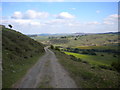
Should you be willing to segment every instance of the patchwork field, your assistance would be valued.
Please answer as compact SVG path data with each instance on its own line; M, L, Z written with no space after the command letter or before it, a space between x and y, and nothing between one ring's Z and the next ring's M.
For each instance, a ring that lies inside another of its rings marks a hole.
M74 48L85 49L92 49L105 50L118 50L118 44L114 44L112 45L108 44L108 46L79 46Z
M93 65L104 65L109 66L113 63L111 62L117 62L118 60L118 58L117 57L113 57L113 55L112 54L102 53L98 53L96 54L101 54L105 56L96 55L98 56L89 55L81 54L80 54L68 52L65 52L65 54L70 55L72 55L83 60L84 61L86 61Z
M45 44L46 45L50 45L52 50L54 51L59 61L70 74L70 75L75 81L78 87L87 88L118 88L120 85L119 78L120 80L119 70L119 66L120 66L118 62L119 54L119 40L118 34L93 34L89 35L79 35L57 36L40 36L34 37L34 39Z
M76 35L78 36L74 35L71 35L57 36L52 35L54 36L41 36L31 37L34 39L40 42L44 42L42 43L47 44L49 45L50 44L58 46L58 45L64 47L72 47L87 46L102 46L100 45L104 46L109 44L110 46L110 44L113 45L119 42L120 38L119 40L118 34L95 34L91 35Z

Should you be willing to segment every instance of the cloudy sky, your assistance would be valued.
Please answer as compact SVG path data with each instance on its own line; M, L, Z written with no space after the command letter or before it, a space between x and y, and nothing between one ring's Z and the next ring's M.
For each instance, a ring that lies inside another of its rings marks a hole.
M57 2L14 2L2 2L2 8L0 8L0 12L2 12L2 20L2 24L7 26L9 24L13 25L13 29L14 29L25 34L29 34L48 33L73 33L77 32L92 33L112 32L114 32L118 31L118 20L117 22L118 14L118 3L116 2L62 2L61 0L57 0L61 2Z

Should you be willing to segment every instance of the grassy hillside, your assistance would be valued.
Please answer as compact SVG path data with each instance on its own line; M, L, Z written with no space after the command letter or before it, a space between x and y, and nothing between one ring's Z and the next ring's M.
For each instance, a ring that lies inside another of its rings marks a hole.
M2 46L3 62L3 88L13 87L12 86L13 84L22 77L31 66L37 61L41 54L42 55L44 53L44 49L43 45L25 35L24 35L21 33L14 30L3 27L2 30L2 41L3 39Z
M58 36L60 37L52 36L47 37L49 36L41 36L43 39L44 37L44 41L41 39L40 38L40 36L35 37L33 38L36 40L44 42L46 44L51 44L55 45L59 46L57 45L65 47L70 47L85 46L101 46L105 45L103 46L109 45L113 45L119 42L118 40L120 40L118 36L118 34L95 34L91 35L88 35L74 36L69 35L71 36L60 36L62 37Z
M94 46L100 45L98 46L105 45L113 43L117 43L118 41L118 35L116 34L96 34L94 35L86 35L77 37L77 40L73 40L67 45L72 46L91 46L96 45Z
M63 53L64 52L54 51L59 61L70 74L70 75L75 81L78 87L83 88L118 88L120 85L119 78L120 80L119 73L116 72L116 71L105 69L99 67L95 67L88 63L83 61L82 59L78 59L78 61L74 58Z

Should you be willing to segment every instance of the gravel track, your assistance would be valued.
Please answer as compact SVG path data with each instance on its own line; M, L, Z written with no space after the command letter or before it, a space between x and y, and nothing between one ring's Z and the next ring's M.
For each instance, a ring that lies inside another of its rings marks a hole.
M41 57L38 61L27 73L22 79L22 80L16 83L13 87L16 88L77 88L77 87L74 81L69 75L67 71L59 64L58 60L55 55L53 51L52 53L52 51L48 49L48 47L43 48L45 49L45 55Z

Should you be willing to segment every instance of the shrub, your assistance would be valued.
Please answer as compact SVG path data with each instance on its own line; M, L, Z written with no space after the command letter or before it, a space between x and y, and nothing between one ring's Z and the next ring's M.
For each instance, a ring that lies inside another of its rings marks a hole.
M71 55L70 54L70 58L75 61L77 61L77 58L75 56Z
M24 58L29 58L26 56L24 56Z
M79 49L77 48L75 48L73 52L75 53L79 53Z
M114 54L113 57L117 57L118 56Z
M81 62L82 61L79 57L78 60L79 61Z
M73 39L76 40L77 40L77 38Z
M74 57L76 56L70 55L70 58L74 61L82 62L80 61L83 61L79 58Z
M82 54L87 54L91 55L95 55L97 54L93 51L82 51Z
M88 51L82 51L82 54L88 54Z
M113 62L111 65L112 67L120 73L120 61L116 62Z
M54 46L52 45L49 47L52 49L54 49Z
M113 68L109 66L101 65L98 66L103 69L113 70Z
M59 51L61 50L57 47L55 47L55 50Z
M91 66L91 69L95 69L95 66Z
M87 61L82 61L82 63L89 64Z

